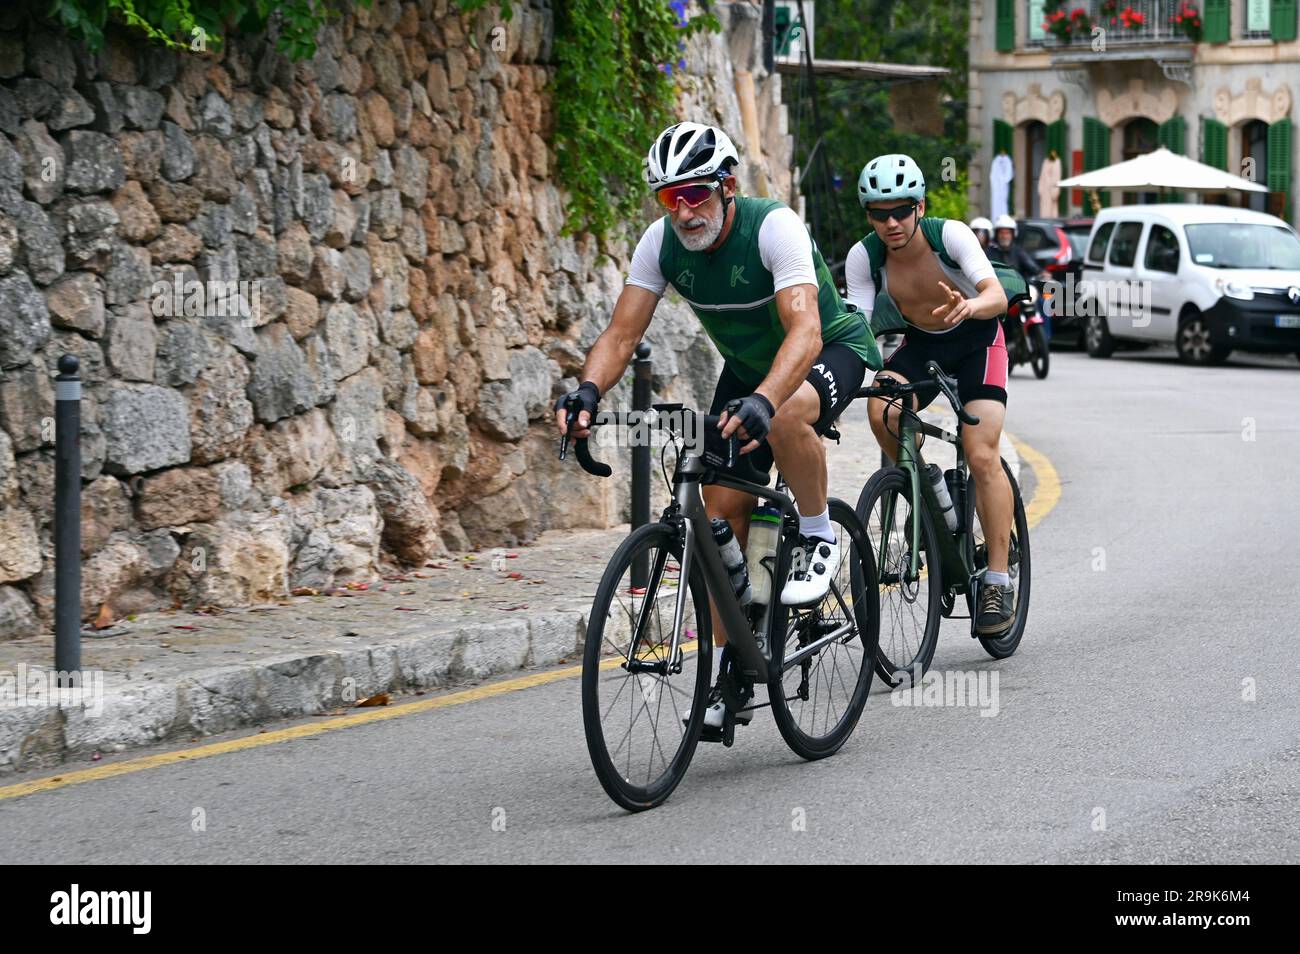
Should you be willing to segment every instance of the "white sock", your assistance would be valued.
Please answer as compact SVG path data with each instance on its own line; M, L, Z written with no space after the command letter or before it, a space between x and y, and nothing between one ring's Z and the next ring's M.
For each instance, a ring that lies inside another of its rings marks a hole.
M1010 578L1008 572L995 572L990 570L985 572L985 583L1004 586L1010 585Z
M807 537L814 537L832 543L836 542L836 536L829 519L829 507L827 506L820 515L810 517L800 514L799 521L800 534Z

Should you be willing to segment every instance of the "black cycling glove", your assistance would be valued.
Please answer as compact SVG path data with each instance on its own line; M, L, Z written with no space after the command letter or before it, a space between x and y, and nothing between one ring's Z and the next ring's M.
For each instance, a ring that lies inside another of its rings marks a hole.
M601 395L596 385L590 381L585 381L577 389L562 396L557 400L555 406L555 410L565 410L565 405L571 400L575 399L580 402L579 413L584 410L588 412L590 425L595 423L596 411ZM575 417L575 424L579 420Z
M739 419L742 427L751 440L763 441L768 435L775 409L769 400L761 394L755 393L740 400L733 416Z

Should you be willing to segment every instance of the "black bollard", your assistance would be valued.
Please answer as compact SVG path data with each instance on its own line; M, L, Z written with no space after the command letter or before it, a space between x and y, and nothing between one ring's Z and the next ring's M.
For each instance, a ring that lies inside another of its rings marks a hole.
M649 523L650 507L650 480L651 450L647 427L642 426L632 430L646 439L635 442L632 449L631 520L633 530ZM649 413L652 393L652 367L650 346L644 342L637 345L633 365L634 370L632 408L644 421L644 416ZM632 569L632 586L637 587L646 587L648 578L648 554L643 553L634 558Z
M80 519L81 461L79 441L81 386L78 358L66 353L58 361L59 374L56 379L55 439L56 449L54 530L55 538L55 670L60 673L59 682L62 687L80 683L81 579L80 553L81 533Z

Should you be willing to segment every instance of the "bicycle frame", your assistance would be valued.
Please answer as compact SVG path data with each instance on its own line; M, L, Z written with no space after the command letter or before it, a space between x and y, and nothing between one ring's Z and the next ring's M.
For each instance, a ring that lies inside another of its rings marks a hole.
M633 658L649 618L649 608L655 605L659 583L668 555L661 551L650 574L641 615L636 622L626 667L631 672L651 671L666 675L670 667L679 673L682 661L681 643L694 556L699 553L707 592L717 610L729 644L739 656L742 676L755 682L769 682L771 667L737 597L714 537L700 488L707 483L736 490L769 500L783 513L776 562L772 569L774 598L779 598L779 581L787 567L781 564L789 533L797 533L799 515L793 500L780 489L785 485L779 474L774 488L743 479L709 462L700 447L679 453L673 478L674 500L664 511L659 521L681 531L683 544L668 660L648 661ZM852 630L853 622L849 622L811 641L780 661L780 671L785 672ZM575 452L584 469L598 476L610 476L610 467L592 460L584 437L575 442ZM768 603L760 629L770 648L773 603ZM733 436L728 443L728 457L734 462L739 441ZM567 435L561 439L560 459L564 459L568 444ZM681 410L680 405L656 405L654 410ZM620 422L624 415L614 414L612 423ZM831 590L843 602L833 582Z
M769 675L768 662L752 632L743 610L732 588L730 577L713 536L701 491L705 481L768 499L782 511L782 540L787 518L798 519L792 498L776 490L715 471L706 464L701 454L691 453L679 460L674 477L674 503L669 509L682 517L684 535L679 587L674 615L670 658L675 660L682 631L691 566L695 553L700 555L708 593L717 609L729 644L739 654L744 675L758 682L767 682ZM778 565L774 572L773 598L779 598L775 578L781 569ZM772 618L770 603L764 625Z
M960 435L961 421L954 432L927 422L905 409L900 417L899 459L895 464L909 474L913 501L922 501L938 529L939 553L943 581L957 593L969 593L972 579L976 576L975 568L967 562L967 537L971 528L961 525L956 533L947 531L938 498L928 480L921 479L926 465L916 440L916 433L923 433L954 445L957 453L957 469L965 470L964 451ZM920 573L920 554L921 520L912 520L909 572L914 579ZM888 534L882 534L876 564L884 567ZM893 526L893 503L891 499L882 514L882 526ZM953 501L954 509L959 501Z

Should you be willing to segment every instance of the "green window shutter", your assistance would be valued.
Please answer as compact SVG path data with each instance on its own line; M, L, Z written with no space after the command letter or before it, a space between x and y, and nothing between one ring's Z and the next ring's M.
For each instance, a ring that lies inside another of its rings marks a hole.
M995 157L1003 149L1010 155L1013 150L1013 127L1009 124L1002 120L994 119L993 124L993 153Z
M1297 7L1296 0L1271 0L1270 13L1270 28L1271 36L1274 41L1288 41L1296 39L1297 33Z
M1203 19L1203 41L1210 43L1226 43L1229 39L1230 7L1230 0L1205 0Z
M1282 217L1289 220L1291 216L1290 198L1291 168L1292 124L1288 117L1269 125L1267 140L1267 186L1270 191L1283 193L1284 203Z
M1184 117L1176 115L1158 127L1158 140L1160 144L1176 154L1186 155L1186 121ZM1163 201L1176 203L1184 201L1184 195L1180 192L1172 192L1165 194Z
M1060 161L1063 174L1061 178L1068 178L1071 174L1069 170L1068 137L1068 127L1064 119L1047 124L1046 141L1047 149L1056 151ZM1069 207L1069 190L1062 188L1060 192L1058 203L1058 215L1067 216Z
M1227 171L1227 143L1228 129L1226 125L1216 120L1205 118L1202 124L1202 162L1215 168Z
M1015 4L1014 0L997 0L996 9L996 49L1000 52L1008 52L1014 50L1015 42L1015 20L1014 16Z
M1102 168L1110 164L1110 129L1099 120L1092 117L1084 117L1084 168L1086 172ZM1108 206L1110 201L1109 191L1102 191L1097 195L1103 207ZM1088 190L1085 190L1085 207L1089 214L1095 213L1088 198Z
M1186 153L1186 120L1181 116L1176 115L1158 127L1158 142L1173 152L1181 155Z

